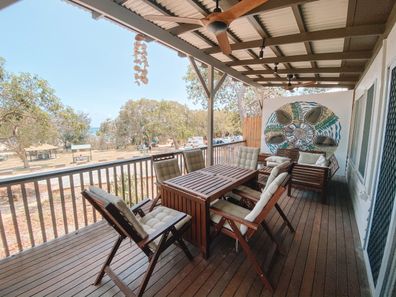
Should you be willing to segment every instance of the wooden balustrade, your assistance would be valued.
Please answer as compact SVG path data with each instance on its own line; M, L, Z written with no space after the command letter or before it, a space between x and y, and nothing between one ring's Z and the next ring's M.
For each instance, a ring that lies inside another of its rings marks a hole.
M155 175L151 161L151 157L147 156L80 166L39 173L23 175L0 179L0 259L30 248L59 237L76 231L101 219L100 214L89 205L85 201L80 194L83 189L93 184L123 198L127 204L132 205L147 197L152 198L158 193L155 181ZM235 159L239 146L244 145L244 141L226 144L214 145L214 164L229 164ZM182 155L182 151L175 151L182 172L186 172ZM206 146L202 151L206 156Z

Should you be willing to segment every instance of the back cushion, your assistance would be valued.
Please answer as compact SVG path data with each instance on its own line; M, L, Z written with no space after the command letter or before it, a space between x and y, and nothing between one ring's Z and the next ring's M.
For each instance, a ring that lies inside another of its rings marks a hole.
M257 168L258 156L260 148L244 147L240 147L236 165L238 167L246 169L253 169L253 170Z
M157 181L161 183L166 180L182 175L176 158L172 158L174 159L170 159L153 162L154 169L156 174Z
M300 152L299 158L298 160L298 164L304 164L311 165L315 165L315 164L320 157L321 156L323 156L323 154L318 153Z
M205 163L202 152L199 148L198 150L194 150L184 151L183 153L185 160L186 167L188 172L193 172L193 171L201 169L205 167Z
M260 199L252 210L245 218L247 221L254 222L254 221L260 214L268 202L272 197L273 195L286 178L288 174L289 173L285 172L277 176L275 180L270 184L266 190L261 193ZM241 225L240 230L243 235L245 231L246 233L247 228L245 225Z
M263 191L267 191L266 190L269 186L275 179L279 174L281 172L285 170L289 165L290 164L289 161L286 161L278 165L271 170L271 174L269 176L265 186L263 190Z
M117 207L120 212L141 237L144 238L148 235L146 233L134 214L130 210L123 200L116 196L108 193L98 187L90 186L89 189L90 194L96 199L102 202L106 207L110 203Z

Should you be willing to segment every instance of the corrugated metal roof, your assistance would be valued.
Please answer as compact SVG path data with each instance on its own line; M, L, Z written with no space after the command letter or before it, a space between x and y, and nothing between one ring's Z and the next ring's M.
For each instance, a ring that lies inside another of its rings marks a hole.
M346 27L346 23L349 0L321 0L305 3L299 6L308 32ZM149 14L163 15L161 7L155 9L156 5L162 6L172 14L184 17L193 17L200 18L214 10L215 0L198 0L197 6L191 1L159 0L148 1L136 0L130 0L125 2L123 6L142 16ZM272 9L256 15L259 20L259 26L264 25L263 30L272 37L299 34L300 31L291 6L278 9ZM232 23L229 30L229 40L231 44L241 41L246 42L262 39L254 24L255 20L245 17L241 17ZM217 45L217 38L204 27L194 32L183 33L177 37L200 49L206 49ZM313 54L342 52L344 47L344 38L315 41L311 41ZM238 60L250 60L259 56L260 47L233 51L231 58L221 53L212 54L212 56L222 62L226 62ZM351 38L351 50L372 50L377 38L376 36L358 36ZM304 42L289 44L284 44L277 46L284 56L307 55ZM317 67L341 67L341 61L316 61ZM364 11L365 7L373 6L375 1L356 1L357 11ZM165 30L183 25L173 22L153 22ZM294 68L312 68L310 60L304 62L293 62L288 64ZM250 69L256 70L265 69L264 65L257 64L246 67L242 66L233 67L239 71ZM346 60L344 65L356 65L363 66L367 60ZM264 52L264 58L271 58L277 55L267 46ZM384 23L389 13L383 9L378 8ZM357 20L362 14L355 13L355 22L359 24L366 23L361 18ZM337 77L338 74L324 74L320 77ZM271 73L252 77L274 77ZM285 69L284 63L279 63L278 69ZM299 77L309 77L313 74L300 74ZM118 4L123 2L120 0L112 0ZM267 65L274 68L274 62ZM293 69L289 70L293 74Z
M274 37L279 36L292 34L296 34L300 32L296 21L294 17L293 12L291 8L287 7L282 9L267 12L259 14L259 18L266 28L269 34Z
M279 48L283 53L283 54L288 56L299 55L303 55L307 54L306 49L304 43L295 43L291 44L287 44L279 46Z
M302 7L302 12L305 23L308 31L313 31L345 27L346 25L347 14L348 4L348 0L322 0L320 1L315 1L303 4Z
M314 53L326 53L337 52L341 52L343 51L344 43L344 38L340 38L336 39L332 39L316 41L312 41L311 43Z

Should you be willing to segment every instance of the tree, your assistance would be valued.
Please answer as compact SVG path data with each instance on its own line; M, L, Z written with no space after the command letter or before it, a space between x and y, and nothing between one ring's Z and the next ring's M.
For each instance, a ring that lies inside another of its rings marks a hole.
M285 93L282 88L257 88L249 86L245 86L243 83L234 80L230 77L227 77L221 87L216 94L214 104L214 108L218 110L223 110L233 112L239 114L240 118L244 118L248 116L261 115L261 102L266 99L281 96ZM208 99L196 74L193 68L190 65L184 78L186 85L187 94L189 99L196 104L200 104L203 108L207 109L207 105ZM200 70L203 77L206 82L208 81L208 68L199 67ZM215 71L215 84L220 78L220 74Z
M1 76L0 83L0 136L8 148L14 151L23 162L25 167L29 166L26 155L25 149L34 144L42 142L56 142L57 132L52 122L54 113L55 115L61 107L59 100L55 95L53 89L51 89L46 81L34 75L27 73L16 74L8 73L4 68L4 60L0 60L0 72Z
M79 144L84 143L87 139L90 126L90 119L88 114L80 112L75 112L72 107L66 107L57 112L55 120L56 125L59 132L59 139L64 147L64 148L68 148L72 143Z
M105 121L101 123L98 132L97 130L97 135L99 138L99 146L101 149L105 148L107 149L115 144L116 144L116 130L115 121L114 121L110 119L106 119Z

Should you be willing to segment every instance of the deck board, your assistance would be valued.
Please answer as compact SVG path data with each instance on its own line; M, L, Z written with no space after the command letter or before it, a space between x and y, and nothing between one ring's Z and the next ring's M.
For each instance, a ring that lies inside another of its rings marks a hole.
M358 234L353 212L346 185L339 178L331 184L327 205L320 203L320 197L315 193L307 191L293 190L292 197L282 196L280 203L296 230L293 235L274 210L268 217L267 222L280 242L284 255L277 253L274 245L265 232L261 230L250 241L253 250L276 290L272 295L263 286L241 250L235 252L235 241L221 235L215 239L211 247L211 256L207 261L199 255L198 249L189 244L190 249L195 257L193 262L189 261L177 247L171 247L162 255L145 292L144 296L272 296L280 297L295 296L338 296L365 297L370 295L365 274ZM92 285L96 275L116 238L115 232L102 221L68 235L0 261L0 296L123 296L107 275L100 286L96 287ZM112 267L129 286L136 291L147 266L147 260L143 253L134 244L124 240L114 260Z

